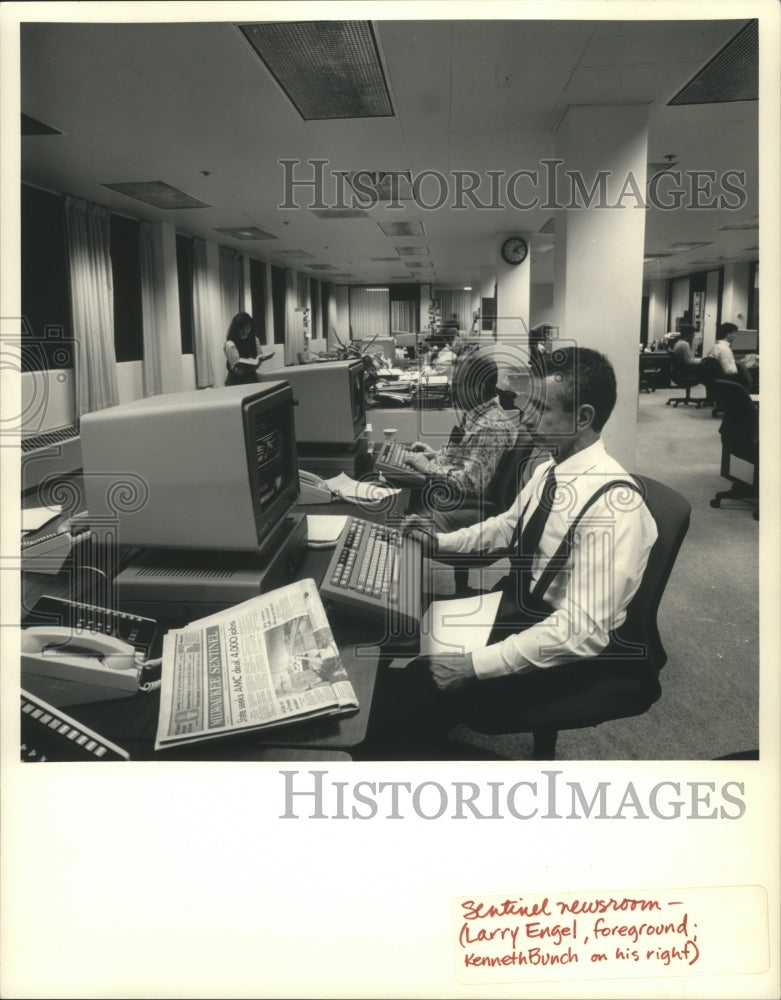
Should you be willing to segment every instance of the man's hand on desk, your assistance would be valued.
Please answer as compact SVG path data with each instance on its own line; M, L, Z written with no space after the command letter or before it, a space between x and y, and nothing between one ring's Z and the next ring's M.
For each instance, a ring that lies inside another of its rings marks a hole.
M418 540L421 545L423 555L430 558L434 556L438 549L438 540L432 521L414 513L404 518L401 525L402 533Z
M411 452L408 452L405 457L405 464L408 466L421 473L426 473L428 470L430 462L429 458L423 455Z
M444 692L455 692L470 682L476 679L471 653L464 654L439 654L429 657L429 669L434 683L438 690Z

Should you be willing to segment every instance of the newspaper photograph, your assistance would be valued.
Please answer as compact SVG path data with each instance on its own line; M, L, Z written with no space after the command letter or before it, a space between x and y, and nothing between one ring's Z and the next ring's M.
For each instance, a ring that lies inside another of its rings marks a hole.
M164 637L160 711L155 746L156 750L242 731L288 723L316 716L357 710L358 702L332 634L315 582L310 578L251 599L222 612L198 620L181 629L171 631Z

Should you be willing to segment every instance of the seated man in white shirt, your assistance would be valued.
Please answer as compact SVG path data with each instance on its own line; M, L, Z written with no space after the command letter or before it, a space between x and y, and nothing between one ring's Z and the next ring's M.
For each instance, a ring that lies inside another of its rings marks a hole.
M406 519L402 528L422 540L432 554L485 553L511 556L511 572L500 586L502 597L496 622L486 646L471 653L440 654L415 660L406 668L381 671L373 705L368 750L378 759L435 758L445 732L459 722L512 732L513 708L556 687L555 667L603 654L625 620L627 607L639 587L657 532L655 521L622 466L606 453L600 434L616 403L616 379L611 363L601 353L585 348L570 348L553 353L523 418L535 442L555 456L550 462L539 466L508 512L450 533L434 533L428 523L417 515Z

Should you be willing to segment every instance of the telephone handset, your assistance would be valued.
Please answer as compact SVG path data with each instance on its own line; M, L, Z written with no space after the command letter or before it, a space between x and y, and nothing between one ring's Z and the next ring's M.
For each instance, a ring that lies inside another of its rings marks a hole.
M297 503L301 505L328 504L333 500L333 493L325 481L313 473L307 471L299 470L300 495Z
M24 629L21 634L21 660L22 688L58 707L131 696L138 691L140 675L143 665L133 646L113 636L61 626L43 626Z

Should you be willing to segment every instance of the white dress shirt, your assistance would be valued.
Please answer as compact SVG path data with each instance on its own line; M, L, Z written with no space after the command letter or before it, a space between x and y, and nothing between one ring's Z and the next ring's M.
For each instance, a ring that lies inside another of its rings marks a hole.
M737 365L731 348L727 339L722 339L716 341L709 352L709 356L716 358L720 363L725 374L737 374Z
M651 548L657 537L656 523L638 493L619 488L607 492L589 509L575 532L570 557L565 567L555 576L543 598L556 610L544 620L499 642L473 652L473 666L478 677L502 676L529 666L546 667L579 658L594 656L607 646L611 631L624 623L627 608L641 582ZM556 497L533 560L531 578L533 587L587 500L605 483L628 477L623 467L607 454L601 439L556 466ZM524 523L538 505L538 495L552 461L538 467L509 510L473 526L436 536L441 553L506 552L520 517Z

